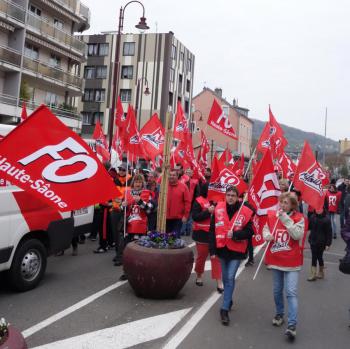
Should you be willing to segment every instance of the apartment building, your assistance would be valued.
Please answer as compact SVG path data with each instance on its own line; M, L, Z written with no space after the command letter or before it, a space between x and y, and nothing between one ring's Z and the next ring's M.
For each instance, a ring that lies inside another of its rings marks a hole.
M236 99L231 103L226 100L222 95L222 89L218 88L214 90L204 87L202 91L192 99L192 121L193 139L194 147L197 148L200 146L200 130L204 131L210 144L213 149L212 152L218 151L221 152L228 146L232 151L234 156L238 156L242 153L249 158L251 154L253 121L248 117L249 109L238 106ZM223 111L228 118L236 132L239 140L234 140L226 136L207 125L208 118L214 99L219 103Z
M90 10L78 0L0 0L0 123L16 124L20 115L22 103L26 101L27 108L29 113L41 104L47 104L58 117L68 126L76 132L81 132L81 118L77 110L77 103L82 94L82 79L80 75L80 65L86 58L86 44L73 34L89 29L90 17Z
M177 101L181 101L185 113L189 118L192 98L195 56L170 32L162 33L122 34L119 57L120 64L119 75L119 87L117 93L121 98L125 113L130 103L134 106L139 127L143 126L156 111L162 120L164 120L167 111L176 112ZM103 33L98 35L84 35L80 37L88 45L87 60L82 67L84 79L84 93L79 107L83 120L82 133L84 137L89 138L93 132L95 123L99 120L103 126L104 132L107 133L112 104L114 64L115 60L117 33Z

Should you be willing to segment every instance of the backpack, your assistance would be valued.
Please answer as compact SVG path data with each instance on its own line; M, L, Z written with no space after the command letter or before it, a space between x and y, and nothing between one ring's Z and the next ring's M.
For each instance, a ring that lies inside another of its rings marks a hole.
M339 269L342 273L346 274L350 274L350 251L349 249L343 259L341 259L339 265Z

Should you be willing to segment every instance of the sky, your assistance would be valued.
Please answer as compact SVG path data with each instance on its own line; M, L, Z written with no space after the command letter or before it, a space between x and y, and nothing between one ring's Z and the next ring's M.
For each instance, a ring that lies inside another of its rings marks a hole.
M325 116L327 107L327 137L337 140L350 136L350 34L350 1L345 0L184 0L141 0L145 7L145 15L151 32L174 32L175 36L195 55L195 69L194 96L206 86L213 89L219 86L223 91L223 95L229 102L236 98L240 106L250 109L249 116L264 121L268 120L268 107L269 103L277 121L286 125L321 134L325 134ZM82 0L91 10L91 28L83 34L96 34L104 31L117 30L118 24L119 8L129 1L103 0ZM132 3L125 9L124 33L139 32L134 26L142 15L142 8L138 3Z

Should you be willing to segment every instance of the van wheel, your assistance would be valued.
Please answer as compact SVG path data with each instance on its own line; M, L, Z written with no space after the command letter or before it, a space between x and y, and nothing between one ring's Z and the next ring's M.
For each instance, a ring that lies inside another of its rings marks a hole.
M42 278L46 269L47 259L46 249L41 241L37 239L32 239L22 242L18 248L14 256L11 267L8 274L10 283L13 288L18 291L26 291L34 288L38 285Z

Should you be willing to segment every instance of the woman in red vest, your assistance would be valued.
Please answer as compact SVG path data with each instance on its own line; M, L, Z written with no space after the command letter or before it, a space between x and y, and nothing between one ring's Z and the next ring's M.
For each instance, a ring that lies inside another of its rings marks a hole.
M219 257L221 263L222 275L224 290L223 302L220 311L221 320L223 325L228 325L230 320L228 312L231 308L233 303L232 299L235 285L235 277L240 264L247 256L248 239L253 236L253 232L251 219L253 212L246 206L240 204L239 199L239 193L236 187L230 185L226 190L225 201L219 202L216 206L214 213L211 218L209 237L209 247L211 258Z
M298 200L294 193L286 192L288 193L282 193L279 199L280 203L280 210L276 212L272 211L268 213L267 223L263 230L263 237L268 243L265 259L268 269L272 269L273 273L273 286L274 298L276 309L276 314L272 321L273 326L281 326L284 322L284 308L283 289L285 289L288 303L288 322L287 329L285 333L292 341L296 335L296 331L298 307L298 300L297 293L299 273L303 264L303 246L305 238L306 226L304 216L298 210Z
M337 236L337 221L339 210L339 205L341 201L342 192L338 191L335 184L330 184L329 189L326 193L326 206L328 209L331 221L333 236L335 240Z
M195 199L192 210L193 226L192 225L193 232L192 237L196 244L197 256L195 264L195 271L197 275L196 280L196 286L203 286L202 278L204 271L205 263L209 253L209 238L210 218L215 209L215 204L207 199L208 189L208 184L204 184L201 188L200 196ZM223 291L223 284L221 278L221 268L219 259L216 257L211 259L211 277L217 281L217 291L222 294Z

